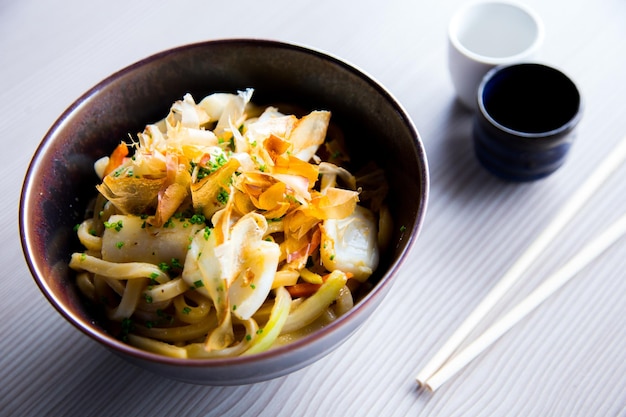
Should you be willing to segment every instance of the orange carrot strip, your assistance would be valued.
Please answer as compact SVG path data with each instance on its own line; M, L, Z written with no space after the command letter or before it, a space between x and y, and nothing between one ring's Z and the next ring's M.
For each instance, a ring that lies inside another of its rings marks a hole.
M299 283L294 285L285 287L291 296L293 298L308 297L315 293L321 286L321 284Z
M104 171L104 177L110 173L123 163L124 159L129 153L127 145L124 143L120 143L114 150L110 156L109 161Z

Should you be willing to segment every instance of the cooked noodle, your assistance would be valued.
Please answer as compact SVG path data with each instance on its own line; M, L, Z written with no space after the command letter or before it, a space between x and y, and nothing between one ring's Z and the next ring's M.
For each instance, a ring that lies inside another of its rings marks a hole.
M99 159L94 168L102 179L92 208L93 214L75 228L84 251L72 255L69 266L77 271L76 280L79 290L92 302L103 305L111 330L123 340L139 348L168 356L184 358L212 358L256 353L293 340L328 324L354 307L354 290L364 286L378 264L380 248L386 246L390 238L391 218L383 200L387 189L381 169L370 168L362 181L348 170L349 158L344 148L342 132L330 123L330 112L314 111L301 117L282 113L275 107L260 108L251 103L252 89L235 94L215 93L196 103L189 94L173 104L166 118L148 126L130 146L122 142L109 156Z

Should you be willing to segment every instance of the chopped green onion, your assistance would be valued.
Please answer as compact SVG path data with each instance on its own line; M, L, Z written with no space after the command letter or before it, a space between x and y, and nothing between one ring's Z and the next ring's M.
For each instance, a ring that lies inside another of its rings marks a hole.
M194 214L189 220L190 223L193 224L200 224L205 223L206 219L204 215L200 214Z
M111 229L115 229L118 233L123 228L123 224L122 220L120 220L116 222L104 222L105 229L106 228Z

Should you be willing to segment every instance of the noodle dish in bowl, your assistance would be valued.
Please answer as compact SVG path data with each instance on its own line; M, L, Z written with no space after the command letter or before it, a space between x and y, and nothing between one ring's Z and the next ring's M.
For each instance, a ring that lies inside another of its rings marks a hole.
M402 261L417 239L425 215L428 193L428 168L421 140L408 115L385 89L359 70L338 59L307 48L273 41L238 39L191 44L151 56L108 77L76 101L56 122L42 141L27 172L20 204L20 230L25 257L37 284L54 307L79 330L136 365L168 377L199 384L232 385L257 382L287 374L316 361L345 341L376 309L399 274Z

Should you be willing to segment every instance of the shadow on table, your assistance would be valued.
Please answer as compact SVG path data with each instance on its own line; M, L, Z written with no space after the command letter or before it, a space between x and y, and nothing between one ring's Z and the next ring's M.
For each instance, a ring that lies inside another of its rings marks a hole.
M286 377L252 385L228 387L215 387L189 384L168 379L134 366L89 340L78 353L72 354L60 346L55 361L53 356L39 356L33 365L35 369L45 369L46 378L31 378L21 395L34 401L9 404L15 415L63 416L136 416L151 415L202 416L237 416L255 409L263 405L258 399L269 396L280 388ZM52 341L46 349L54 349L67 342Z
M517 192L532 188L532 182L526 183L509 182L496 177L481 166L474 153L472 137L472 128L474 116L474 112L466 108L455 99L451 99L446 108L442 109L437 125L437 133L427 144L431 175L431 181L435 194L454 199L456 203L472 205L508 192Z

